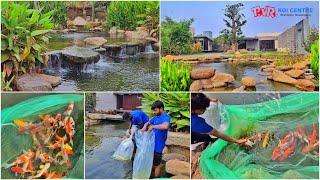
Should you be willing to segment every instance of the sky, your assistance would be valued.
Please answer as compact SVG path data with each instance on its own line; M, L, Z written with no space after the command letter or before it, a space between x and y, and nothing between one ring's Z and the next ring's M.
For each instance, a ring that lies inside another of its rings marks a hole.
M237 3L236 1L226 2L220 1L212 2L198 1L200 2L191 1L187 2L161 1L161 10L160 17L162 21L166 16L168 16L175 20L180 20L193 18L195 20L192 26L195 30L196 34L198 35L207 30L212 31L214 37L218 35L220 31L225 28L225 24L223 20L224 16L224 9L227 4L233 4ZM263 2L259 1L249 1L245 2L241 2L244 4L244 8L242 11L246 18L247 22L245 26L243 26L242 30L245 36L250 37L256 36L257 33L262 32L282 32L288 28L292 26L304 18L301 16L279 16L274 18L266 17L255 17L251 9L252 8L258 6L263 7L268 6L272 6L276 8L302 8L306 7L314 9L313 10L309 17L309 22L311 27L319 27L319 3L315 1L313 2L298 2L282 1L274 2L267 1Z

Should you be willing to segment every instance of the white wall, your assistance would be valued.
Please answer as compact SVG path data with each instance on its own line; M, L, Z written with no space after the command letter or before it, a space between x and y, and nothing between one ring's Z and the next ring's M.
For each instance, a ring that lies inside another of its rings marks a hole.
M112 93L96 93L96 105L95 110L98 111L102 111L115 110L117 105L117 101L116 96Z

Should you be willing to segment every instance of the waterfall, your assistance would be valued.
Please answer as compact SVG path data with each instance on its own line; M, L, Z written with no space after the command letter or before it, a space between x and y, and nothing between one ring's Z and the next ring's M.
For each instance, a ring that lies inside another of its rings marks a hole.
M123 46L120 51L119 56L120 57L125 57L127 55L126 52L127 51L126 46Z
M143 52L148 53L154 53L154 52L150 43L148 43L145 47L145 51Z

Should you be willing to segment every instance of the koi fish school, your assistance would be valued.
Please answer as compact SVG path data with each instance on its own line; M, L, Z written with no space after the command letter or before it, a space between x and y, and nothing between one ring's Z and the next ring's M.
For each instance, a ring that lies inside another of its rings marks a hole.
M31 136L33 141L33 145L31 149L25 151L13 161L2 166L7 169L8 169L20 178L26 178L30 179L41 178L61 178L65 176L67 171L71 169L71 161L69 156L73 154L73 137L75 133L75 123L71 115L73 111L74 103L70 102L64 114L57 113L55 117L48 114L43 114L39 115L39 122L31 123L19 118L13 122L15 124L19 133L27 134ZM57 172L49 169L54 166L66 167L63 172Z

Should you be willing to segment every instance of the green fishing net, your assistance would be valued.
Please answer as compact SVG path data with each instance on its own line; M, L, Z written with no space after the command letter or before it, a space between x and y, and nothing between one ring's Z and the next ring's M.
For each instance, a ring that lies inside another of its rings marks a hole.
M58 95L45 95L27 99L14 105L1 110L1 179L15 179L18 177L8 169L4 168L4 164L14 161L16 157L22 154L23 152L32 148L32 140L31 136L27 134L19 133L16 126L13 124L13 120L20 119L31 122L38 121L38 115L43 114L48 114L53 115L64 112L70 102L74 102L74 109L71 116L72 116L75 122L75 128L76 132L74 136L73 153L70 158L72 163L71 168L68 172L64 172L66 176L64 177L80 179L83 179L84 159L84 147L83 145L84 141L83 137L84 131L84 123L83 94L60 94ZM63 172L62 167L51 165L49 169L50 172ZM14 96L10 96L10 98L15 98ZM6 94L1 95L6 97ZM6 102L2 102L3 105Z
M222 179L241 178L262 178L266 179L285 178L287 179L292 178L296 179L307 178L319 179L319 156L317 150L302 154L301 149L307 144L298 140L297 146L294 148L294 152L284 159L280 161L271 159L275 147L279 144L279 140L286 136L290 132L295 132L298 125L302 126L305 130L307 135L311 133L314 124L317 130L317 136L319 131L318 127L319 97L319 93L298 93L286 96L282 98L254 104L236 105L222 105L219 110L220 115L222 119L227 125L226 134L233 137L240 138L248 137L258 133L268 133L269 140L267 146L263 146L265 138L257 139L253 147L244 147L234 144L230 144L223 140L218 140L202 152L200 159L200 169L204 177L213 179L218 178Z

